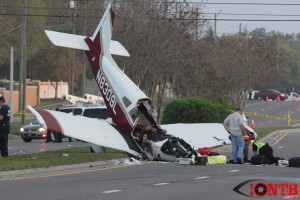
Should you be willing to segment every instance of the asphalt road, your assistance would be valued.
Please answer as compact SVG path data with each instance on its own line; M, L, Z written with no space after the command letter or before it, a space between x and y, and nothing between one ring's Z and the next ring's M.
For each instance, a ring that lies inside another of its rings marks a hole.
M260 102L252 103L246 105L244 111L254 113L272 116L287 118L288 116L288 111L290 111L291 115L290 117L293 119L299 119L300 121L300 101L293 102L291 101L283 101L279 102L275 101L271 101L267 103L263 101ZM258 117L254 115L248 114L245 115L249 117L248 121L251 126L251 120L254 119L254 123L256 128L271 127L286 127L288 126L288 122L283 120L278 120L270 118ZM300 122L291 122L290 125L295 127L300 126Z
M297 193L299 193L300 175L299 168L295 168L274 166L256 166L247 164L239 165L226 164L218 165L195 166L191 165L181 165L174 163L153 162L133 163L113 161L108 164L87 164L81 165L81 168L62 168L55 170L42 169L38 170L26 170L20 171L14 175L13 173L0 173L0 198L6 200L48 199L55 200L74 200L131 199L190 199L252 199L232 190L240 184L245 183L238 191L250 196L251 189L250 183L259 183L252 179L259 179L261 183L274 185L276 183L282 184L297 185ZM274 150L274 155L288 159L296 156L300 156L299 149L300 129L278 132L272 136L265 139L271 143ZM282 191L278 188L278 192L275 196L262 199L288 199L289 197L286 190ZM230 145L216 150L230 158ZM264 104L266 106L265 110L272 110L268 106L272 104L257 103L257 108L261 110ZM279 113L284 112L284 103L278 106L274 105ZM57 145L69 145L68 141Z
M139 165L113 165L103 168L100 167L82 171L70 171L63 173L53 172L44 176L36 174L29 177L24 177L20 179L6 179L0 180L0 189L1 199L18 200L46 199L57 200L94 200L105 199L110 200L123 199L127 200L132 199L146 199L144 200L163 199L251 199L232 190L246 181L251 181L242 186L238 191L250 196L250 183L259 183L255 179L259 179L261 183L270 184L280 183L295 184L299 187L300 181L300 177L299 168L272 166L236 165L229 164L198 166L188 165L180 165L175 163L147 162ZM298 143L300 135L300 130L294 131L277 140L273 146L274 150L276 156L284 156L286 159L290 157L299 155ZM290 198L286 192L281 196L281 189L275 196L268 199L283 199ZM227 154L226 149L224 147L224 153Z

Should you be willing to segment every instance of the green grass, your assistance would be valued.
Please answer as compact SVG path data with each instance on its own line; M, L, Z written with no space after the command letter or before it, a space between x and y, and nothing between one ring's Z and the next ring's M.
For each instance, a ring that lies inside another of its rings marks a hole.
M55 106L63 103L67 103L67 101L62 99L41 99L40 102L41 103L37 106L35 107L41 107L39 108L48 107L54 106L55 108Z
M48 168L46 167L65 165L82 163L107 160L122 158L128 158L127 154L117 150L111 149L106 148L106 153L90 153L89 147L76 147L62 150L45 152L27 154L19 154L7 157L7 158L0 157L0 171L8 171L24 169L39 168Z

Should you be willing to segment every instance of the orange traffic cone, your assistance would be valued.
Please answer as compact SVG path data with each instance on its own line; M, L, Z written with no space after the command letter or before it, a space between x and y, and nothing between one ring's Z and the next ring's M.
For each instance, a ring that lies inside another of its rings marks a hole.
M251 122L251 128L254 129L255 128L254 119L252 119Z
M278 96L277 98L277 102L280 102L280 97Z
M270 102L269 101L268 95L266 98L266 103Z

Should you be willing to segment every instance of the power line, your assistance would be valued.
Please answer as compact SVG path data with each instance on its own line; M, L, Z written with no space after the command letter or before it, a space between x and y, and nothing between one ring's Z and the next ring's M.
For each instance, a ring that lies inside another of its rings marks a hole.
M169 4L200 4L209 5L207 4L216 5L255 5L272 6L299 6L300 4L300 3L262 3L244 2L243 3L237 2L208 2L190 1L178 2L174 1L170 2L165 1L159 2L161 1L157 1L152 3ZM114 2L116 3L129 2L141 2L141 0L115 0ZM145 0L143 1L147 1L149 0Z
M178 2L172 1L174 2L163 1L161 2L157 1L152 3L163 4L191 4L210 5L245 5L272 6L300 6L300 3L263 3L243 2L206 2L190 1ZM69 8L65 7L66 8L56 7L46 7L30 6L26 6L26 9L39 9L58 10L69 10ZM130 2L141 2L141 0L115 0L115 3ZM16 6L0 6L0 8L4 8L21 9L20 7ZM99 10L100 8L98 9L87 9L88 10ZM148 0L144 0L145 2L147 1L148 3ZM86 9L80 9L84 11ZM78 10L80 10L79 7Z
M281 17L296 17L300 16L300 15L290 14L265 14L251 13L245 14L247 13L224 13L221 12L217 14L219 15L232 15L247 16L247 15L252 16L273 16L278 17L276 16ZM215 14L217 13L209 13L201 12L201 14Z
M204 21L202 20L208 21L212 21L216 20L221 21L272 21L276 22L277 21L296 22L300 21L300 19L234 19L226 18L210 19L192 18L174 18L171 20L178 20L182 21L185 20L200 21ZM61 18L63 17L67 18L72 17L74 16L64 15L50 15L26 14L27 17L57 17ZM1 15L14 16L25 16L22 14L11 14L13 13L6 14L0 13L0 17ZM161 20L167 19L167 18L160 18L154 17L156 18L151 17L147 18L146 16L144 19ZM131 18L125 17L122 19L129 19ZM89 17L92 18L100 18L96 16L97 17ZM273 16L271 15L264 15L267 16ZM81 17L79 14L77 17ZM169 17L168 19L169 20Z
M259 3L245 2L241 3L233 2L202 2L189 1L191 2L168 2L171 3L181 3L186 4L186 3L190 4L188 3L195 4L208 4L215 5L213 4L218 5L255 5L272 6L299 6L300 4L300 3Z

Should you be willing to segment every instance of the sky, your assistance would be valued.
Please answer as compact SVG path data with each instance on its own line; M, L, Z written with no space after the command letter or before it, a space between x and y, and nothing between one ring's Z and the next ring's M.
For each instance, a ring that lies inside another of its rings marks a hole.
M207 0L203 2L212 3L225 3L223 4L205 4L205 7L203 7L202 12L207 13L217 13L217 20L216 27L218 35L229 34L238 32L241 24L242 29L246 27L249 32L255 29L264 27L267 32L273 31L290 34L295 33L300 33L300 0ZM249 19L260 20L299 20L297 21L226 21L221 19L244 19L251 20ZM207 18L214 19L214 14L206 14ZM282 4L280 5L256 5L258 4ZM275 15L299 15L297 16L273 16ZM286 5L288 4L299 4L297 5ZM242 15L231 15L233 14L244 14ZM215 21L211 21L212 25ZM187 2L193 2L188 0L187 0Z

